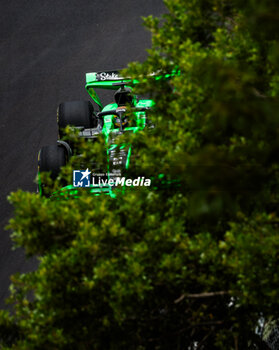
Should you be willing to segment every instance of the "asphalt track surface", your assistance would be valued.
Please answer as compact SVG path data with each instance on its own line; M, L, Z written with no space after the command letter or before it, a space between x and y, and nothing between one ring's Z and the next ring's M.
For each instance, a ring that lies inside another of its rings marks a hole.
M19 272L26 272L36 268L36 259L26 259L23 249L12 250L10 232L3 230L12 214L13 208L9 205L6 198L9 193L18 189L34 192L38 150L44 145L55 143L57 134L56 109L60 102L72 100L87 100L88 96L84 88L86 72L124 68L130 61L142 61L147 57L146 48L150 47L150 34L142 25L141 16L160 15L166 11L162 0L26 0L10 0L0 3L1 20L0 25L0 184L0 308L6 307L4 301L9 296L10 275ZM102 96L107 99L108 95Z

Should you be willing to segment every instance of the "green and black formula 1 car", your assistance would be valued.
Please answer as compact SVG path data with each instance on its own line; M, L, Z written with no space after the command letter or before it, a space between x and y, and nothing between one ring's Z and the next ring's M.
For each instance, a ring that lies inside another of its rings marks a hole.
M104 172L111 173L120 167L128 169L131 155L131 145L118 146L113 141L117 136L127 132L131 132L135 133L144 129L147 125L147 110L151 108L155 103L149 99L140 99L133 94L132 88L137 82L120 76L118 71L105 71L101 72L86 73L86 83L85 88L94 102L98 105L99 111L95 111L90 101L78 101L64 102L59 105L57 115L58 129L59 139L56 144L42 147L39 152L38 161L38 191L42 196L45 192L45 185L42 181L41 172L50 172L53 180L57 177L62 166L65 166L72 154L71 144L64 137L62 141L64 128L69 125L79 129L79 136L86 139L95 139L102 133L106 142L107 167ZM114 90L114 102L105 106L101 103L100 99L95 90L96 88ZM111 186L95 186L91 185L86 189L92 194L98 195L102 193L113 195ZM54 196L73 195L79 193L74 183L63 187ZM135 115L132 119L128 116L127 109ZM91 167L90 163L87 167Z

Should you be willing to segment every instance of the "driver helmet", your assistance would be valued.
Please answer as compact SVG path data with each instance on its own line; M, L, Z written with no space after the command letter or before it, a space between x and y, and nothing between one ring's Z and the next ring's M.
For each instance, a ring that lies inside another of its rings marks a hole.
M116 104L120 107L120 106L124 106L128 104L131 105L133 105L133 97L131 91L131 90L132 89L124 87L126 88L120 88L115 92L114 96Z
M123 129L128 126L129 126L129 120L128 116L124 115L122 117L122 125ZM121 124L120 117L118 115L114 115L113 121L115 126L118 127L120 127L120 122Z

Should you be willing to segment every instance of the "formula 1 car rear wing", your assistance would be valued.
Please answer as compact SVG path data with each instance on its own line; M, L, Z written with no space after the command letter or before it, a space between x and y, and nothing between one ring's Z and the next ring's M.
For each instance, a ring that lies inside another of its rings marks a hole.
M96 88L116 90L118 89L117 83L121 84L125 82L127 86L132 86L140 82L137 80L133 80L130 78L125 78L120 75L120 70L113 70L109 71L102 71L98 72L86 73L86 83L85 87L87 91L93 100L100 108L101 111L103 106L97 94L94 89ZM169 74L160 74L160 72L150 74L150 76L154 76L158 80L163 78L167 79L175 75L181 74L178 70L174 70Z
M85 87L87 91L95 103L99 105L101 111L103 108L103 106L97 94L94 89L96 88L105 89L117 90L119 87L114 84L116 83L120 83L127 82L127 84L133 80L129 79L128 79L121 76L119 72L121 70L113 70L109 71L102 71L98 72L86 73L86 83ZM137 82L132 82L135 83Z
M125 78L121 76L119 70L113 70L111 71L107 71L88 73L86 75L86 82L89 83L91 82L96 83L115 81L122 80Z

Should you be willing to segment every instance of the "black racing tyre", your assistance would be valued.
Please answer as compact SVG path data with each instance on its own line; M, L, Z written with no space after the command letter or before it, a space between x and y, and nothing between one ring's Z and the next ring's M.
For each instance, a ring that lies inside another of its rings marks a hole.
M39 172L50 172L51 177L54 181L56 179L60 171L61 167L66 165L67 161L67 155L66 151L64 147L60 145L52 145L48 146L43 146L39 153Z
M57 118L59 133L60 136L63 136L63 130L67 125L71 126L88 128L92 128L97 126L97 120L95 115L93 114L94 110L93 106L90 101L72 101L68 102L64 102L59 105L57 112Z

